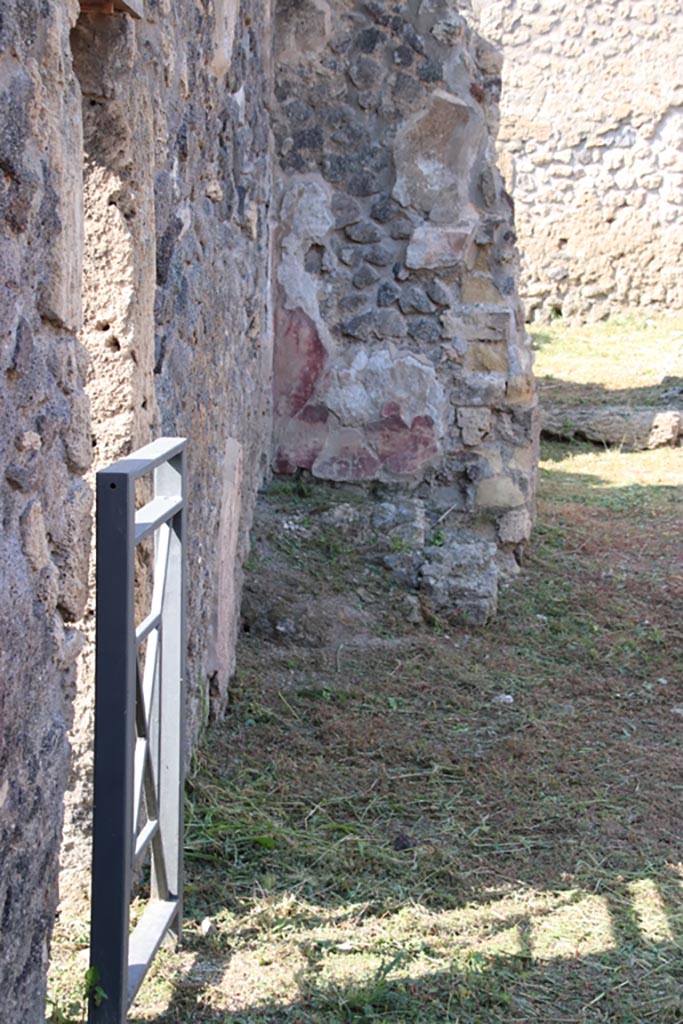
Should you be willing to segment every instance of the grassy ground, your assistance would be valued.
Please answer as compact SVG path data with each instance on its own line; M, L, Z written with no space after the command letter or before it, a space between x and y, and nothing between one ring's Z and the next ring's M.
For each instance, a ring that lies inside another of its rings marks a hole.
M242 639L229 719L208 731L189 780L187 812L187 919L183 949L162 951L130 1016L134 1024L339 1024L356 1021L473 1024L683 1022L683 864L681 742L683 735L683 637L679 621L683 586L683 450L674 449L628 454L573 444L544 444L537 527L526 571L505 591L496 625L480 629L409 624L402 592L393 587L363 540L325 524L330 507L350 497L341 492L276 487L264 498L252 560L251 606L260 609ZM86 967L84 924L72 921L59 923L52 977L53 1021L80 1019L78 983ZM540 373L571 384L569 334L561 327L540 342ZM617 359L604 379L618 384L621 362ZM618 390L642 386L629 375Z
M550 327L532 332L537 351L536 366L541 400L568 405L599 404L652 405L667 404L670 392L678 392L673 408L683 407L683 315L676 313L663 318L652 319L643 314L627 315L597 324L583 327L564 325L560 319Z

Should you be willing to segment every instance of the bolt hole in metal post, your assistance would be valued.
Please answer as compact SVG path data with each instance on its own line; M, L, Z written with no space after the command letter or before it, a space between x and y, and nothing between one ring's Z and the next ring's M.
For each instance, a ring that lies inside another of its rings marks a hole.
M164 437L97 473L96 692L92 907L89 1024L124 1024L129 1008L160 945L169 932L180 938L182 915L182 881L185 630L184 593L185 439ZM135 874L149 862L150 873L144 908L134 930L130 933L131 903Z

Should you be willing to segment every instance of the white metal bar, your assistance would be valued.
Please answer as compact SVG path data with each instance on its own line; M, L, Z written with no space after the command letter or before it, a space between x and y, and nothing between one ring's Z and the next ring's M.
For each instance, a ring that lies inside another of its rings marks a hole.
M146 731L147 736L150 731L150 713L155 685L157 681L159 673L160 644L158 629L149 636L142 682L142 691Z
M182 507L182 497L178 495L156 497L145 505L135 515L135 544L139 543L173 517Z
M129 477L136 479L154 470L163 463L176 456L183 450L185 443L185 438L169 437L158 439L139 449L131 455L116 462L105 471L111 473L124 474Z
M152 611L140 624L136 629L136 642L139 647L152 630L156 630L160 626L161 616L160 611L156 612Z
M161 944L165 935L179 911L179 902L175 900L152 900L147 906L129 941L128 981L127 992L129 1007L137 993L149 966Z
M134 761L134 806L133 839L137 833L139 826L141 808L144 785L145 764L147 749L147 739L144 737L138 737L135 744Z
M164 605L161 633L161 658L162 688L160 732L161 756L159 771L159 809L160 837L169 893L182 901L183 849L183 774L185 699L184 569L184 513L180 511L172 521L168 570L164 596ZM155 470L155 493L163 495L185 494L184 450ZM162 880L156 876L153 863L152 880L152 894L164 897L165 893L155 888ZM182 912L180 908L178 916L178 929L181 924Z
M148 821L139 834L136 839L134 853L135 858L138 859L143 855L146 849L158 831L158 821L156 818Z
M130 14L133 18L140 19L144 18L144 4L143 0L114 0L114 9Z

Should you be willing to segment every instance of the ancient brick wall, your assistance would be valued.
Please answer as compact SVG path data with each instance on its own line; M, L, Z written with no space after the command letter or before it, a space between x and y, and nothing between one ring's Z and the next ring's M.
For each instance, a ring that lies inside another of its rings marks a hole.
M415 578L432 579L438 562L442 579L431 584L432 598L447 577L439 600L471 621L484 621L495 609L496 571L482 574L481 567L524 545L531 526L534 495L535 405L530 352L517 293L517 256L511 206L497 169L494 143L500 87L500 54L468 25L465 5L427 0L418 10L377 2L329 5L319 0L292 3L276 4L276 101L274 124L279 170L279 213L276 239L275 472L307 471L322 481L379 482L415 493L426 505L428 518L439 525L440 552L426 549ZM474 569L457 560L468 543L480 544ZM472 572L471 592L461 583Z
M627 305L666 309L683 307L683 281L680 271L683 243L683 86L680 69L683 64L683 10L678 0L504 0L492 3L477 2L482 34L502 45L505 55L500 137L501 165L516 204L516 222L523 256L522 294L531 320L558 316L598 319Z
M88 386L93 416L94 470L161 433L188 436L189 495L192 511L188 533L188 728L193 739L208 715L223 713L234 662L242 563L246 554L254 491L263 472L270 431L269 135L263 108L268 55L266 13L257 3L241 14L236 4L218 4L215 17L196 20L183 7L148 1L144 22L124 17L81 17L72 39L74 63L83 94L85 215L84 340L91 358ZM63 895L76 899L88 883L81 869L90 819L92 688L80 686L72 743L76 751L68 790L62 878ZM81 679L92 678L92 642L83 648ZM92 641L95 594L92 589L83 626Z

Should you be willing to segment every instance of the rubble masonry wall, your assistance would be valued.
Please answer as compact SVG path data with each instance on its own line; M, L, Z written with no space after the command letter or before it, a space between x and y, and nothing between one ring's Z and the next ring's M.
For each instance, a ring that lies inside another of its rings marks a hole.
M663 310L683 308L683 280L680 270L683 248L683 84L679 70L683 64L683 10L678 0L498 0L492 3L476 0L482 34L502 47L505 57L499 143L502 170L516 205L516 221L522 255L521 293L530 320L546 320L558 316L594 321L629 306Z
M501 54L473 29L468 5L436 0L404 5L281 0L276 6L274 131L278 170L275 256L274 469L283 475L306 471L319 480L359 483L377 482L410 492L424 506L428 521L439 524L439 551L427 541L415 582L438 610L456 611L469 621L484 622L495 610L498 565L509 570L528 538L533 516L536 451L536 404L529 344L517 291L518 258L511 203L496 167L495 137L501 81Z

